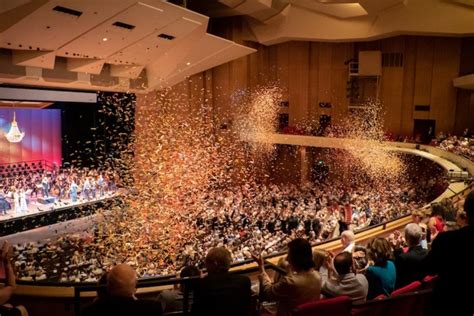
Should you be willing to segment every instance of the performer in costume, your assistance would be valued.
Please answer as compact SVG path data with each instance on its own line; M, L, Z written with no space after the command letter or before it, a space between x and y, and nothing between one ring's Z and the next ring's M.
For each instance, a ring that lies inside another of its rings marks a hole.
M72 202L76 202L77 200L77 194L78 186L75 181L74 179L73 179L70 186L70 197Z
M90 200L90 195L91 185L88 177L87 177L83 184L82 189L82 198L84 199Z
M22 187L20 191L19 197L20 199L20 209L21 213L22 213L26 212L28 208L27 203L26 196L26 192L24 188Z
M14 206L14 210L15 214L19 214L21 212L20 203L20 195L17 188L14 188L13 194Z
M44 175L42 181L42 185L43 197L48 197L49 191L49 181L47 175Z

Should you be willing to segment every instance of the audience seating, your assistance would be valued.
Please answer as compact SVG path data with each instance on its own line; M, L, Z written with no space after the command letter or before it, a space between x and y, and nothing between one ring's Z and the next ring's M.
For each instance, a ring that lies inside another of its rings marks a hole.
M293 313L294 316L310 316L321 315L342 316L346 316L350 315L352 303L351 299L347 296L339 296L339 297L317 300L319 301L309 302L298 306Z
M422 282L424 290L425 289L432 289L435 283L438 279L438 276L436 275L432 276L426 276L423 280Z
M396 296L407 293L414 292L421 289L422 285L423 284L419 281L415 281L407 285L392 292L391 297Z
M395 295L382 300L373 300L353 307L352 312L352 316L377 316L381 315L386 316L424 316L428 305L428 301L431 296L431 290L421 290L423 291L418 291Z

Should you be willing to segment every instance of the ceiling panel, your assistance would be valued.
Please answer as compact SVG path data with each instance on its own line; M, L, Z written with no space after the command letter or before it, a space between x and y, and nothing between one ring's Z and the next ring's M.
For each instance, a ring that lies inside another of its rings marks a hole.
M199 22L185 18L180 18L151 34L142 40L114 54L107 59L107 62L113 64L127 64L146 65L152 62L178 43L194 31L199 28L203 29L203 33L205 32L204 25L200 22ZM168 40L158 37L159 34L167 34L176 37L172 40Z
M4 48L14 49L35 50L55 50L102 22L106 19L122 11L135 2L132 0L110 1L72 0L64 1L57 0L48 2L3 32L0 37L0 46ZM78 17L52 10L57 6L61 6L83 13Z
M163 9L149 6L141 3L137 3L119 14L109 19L58 50L57 55L72 57L92 58L103 59L140 40L176 19L177 17L173 15L165 14ZM129 29L112 25L118 22L123 23L135 28Z

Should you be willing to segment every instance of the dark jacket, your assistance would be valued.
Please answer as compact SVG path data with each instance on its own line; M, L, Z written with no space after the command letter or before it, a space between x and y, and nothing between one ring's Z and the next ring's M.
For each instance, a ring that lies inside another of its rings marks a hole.
M229 273L218 273L211 274L198 281L194 293L194 302L192 312L193 316L244 316L249 315L251 302L251 287L250 279L246 276L237 275Z
M396 288L400 288L409 284L415 281L419 281L423 279L426 274L425 272L425 268L423 265L423 261L427 254L427 250L418 245L409 249L407 253L399 252L395 252L395 263L397 276L396 283Z
M472 254L472 248L474 244L474 226L468 226L455 231L440 233L433 242L431 250L425 259L425 263L427 268L427 274L433 275L437 274L439 278L434 288L432 303L434 315L443 315L470 316L474 315L474 296L471 287L474 282L474 257Z
M137 315L144 316L158 316L162 315L161 305L155 301L143 300L135 300L131 298L112 297L114 298L108 298L100 299L84 309L81 315L84 316L101 316L105 315L122 316L133 316Z

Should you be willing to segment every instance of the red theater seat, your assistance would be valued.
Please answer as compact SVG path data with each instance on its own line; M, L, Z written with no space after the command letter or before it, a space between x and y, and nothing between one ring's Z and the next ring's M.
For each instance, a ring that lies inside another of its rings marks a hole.
M433 288L433 287L435 283L438 279L438 276L436 275L432 276L427 276L423 279L422 284L423 282L423 288L425 289L429 289Z
M414 292L421 289L422 283L419 281L415 281L407 285L406 286L396 290L393 292L392 292L391 296L395 296L407 293Z
M334 298L324 299L299 305L292 314L295 316L313 316L320 315L343 316L349 316L351 311L352 302L350 298L346 296L340 296Z

